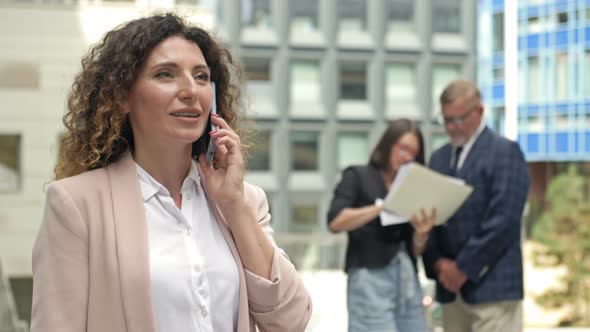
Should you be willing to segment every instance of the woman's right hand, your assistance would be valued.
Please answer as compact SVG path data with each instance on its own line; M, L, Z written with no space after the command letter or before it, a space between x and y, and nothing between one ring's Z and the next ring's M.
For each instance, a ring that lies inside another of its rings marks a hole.
M417 235L425 235L429 233L434 225L436 218L436 209L432 208L429 216L424 209L420 209L420 215L413 214L410 220L410 224L413 226L414 230Z

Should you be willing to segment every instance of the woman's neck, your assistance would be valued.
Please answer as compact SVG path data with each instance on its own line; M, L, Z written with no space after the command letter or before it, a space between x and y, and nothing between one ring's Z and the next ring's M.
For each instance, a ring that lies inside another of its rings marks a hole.
M384 181L386 187L388 191L389 190L395 176L395 175L396 174L389 170L380 170L380 172Z
M191 165L191 146L187 145L183 147L166 147L162 148L152 145L144 144L146 145L136 145L133 153L134 161L138 164L157 181L168 190L173 197L179 196L182 184L190 169Z

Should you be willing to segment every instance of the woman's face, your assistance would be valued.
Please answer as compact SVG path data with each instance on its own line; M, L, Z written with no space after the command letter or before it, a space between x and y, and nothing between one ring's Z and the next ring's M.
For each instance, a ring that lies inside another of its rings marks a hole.
M157 146L168 146L176 144L190 144L199 139L205 130L213 98L210 81L210 71L200 48L193 42L179 36L173 36L164 40L153 49L139 73L126 102L126 110L129 114L136 146L147 144L153 144Z
M409 162L414 161L419 151L420 147L419 138L413 133L409 132L402 135L398 140L392 147L390 151L389 158L389 165L390 169L394 174L398 171L401 166Z

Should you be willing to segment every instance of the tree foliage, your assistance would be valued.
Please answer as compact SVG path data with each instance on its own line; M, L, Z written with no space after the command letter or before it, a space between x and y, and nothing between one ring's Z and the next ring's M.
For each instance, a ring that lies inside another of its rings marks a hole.
M547 207L533 229L532 239L543 244L544 250L533 253L536 265L555 266L564 266L567 272L562 279L562 285L551 289L536 299L539 304L548 308L555 308L568 307L568 314L561 320L560 325L590 326L590 179L581 175L575 165L570 165L567 171L553 178L549 185L546 195Z

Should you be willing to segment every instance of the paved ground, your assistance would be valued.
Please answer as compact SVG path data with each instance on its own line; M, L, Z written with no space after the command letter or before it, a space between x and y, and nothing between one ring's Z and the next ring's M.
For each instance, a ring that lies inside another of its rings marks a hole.
M313 314L306 332L346 332L347 328L346 295L346 277L344 273L340 271L320 271L308 272L304 271L301 274L308 289L312 296L314 308L313 309ZM590 332L590 328L525 328L525 332ZM442 329L434 329L434 332L443 332Z

